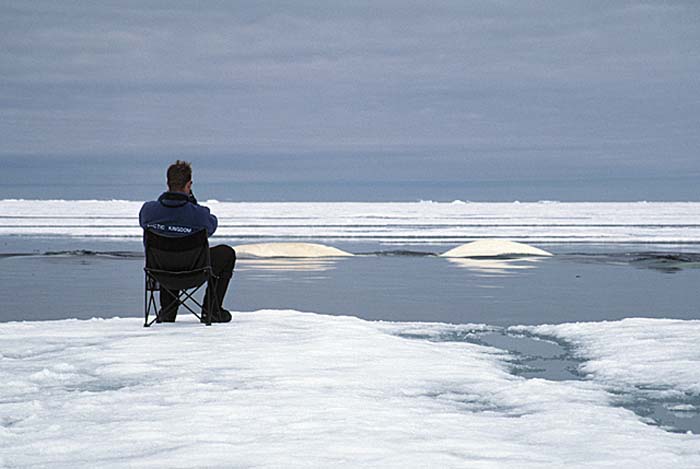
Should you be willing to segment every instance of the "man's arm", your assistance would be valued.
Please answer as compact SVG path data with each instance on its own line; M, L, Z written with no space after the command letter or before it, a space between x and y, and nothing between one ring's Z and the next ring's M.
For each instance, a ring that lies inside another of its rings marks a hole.
M206 209L207 213L207 222L206 227L208 235L208 236L212 236L216 230L218 226L218 220L216 216L210 213L209 209L205 207L204 208Z
M196 198L193 192L190 189L189 197L188 201L194 204L194 205L198 205L197 199Z
M210 213L210 209L204 206L193 204L196 210L198 219L198 225L205 228L208 236L212 236L216 230L218 226L218 221L217 217Z
M145 212L144 214L146 207L147 203L144 203L141 208L139 214L139 222L140 226L144 229L146 229Z
M212 236L216 230L218 226L218 221L217 217L210 213L209 207L200 206L192 190L190 188L189 198L189 202L198 207L203 213L204 225L207 231L208 236Z

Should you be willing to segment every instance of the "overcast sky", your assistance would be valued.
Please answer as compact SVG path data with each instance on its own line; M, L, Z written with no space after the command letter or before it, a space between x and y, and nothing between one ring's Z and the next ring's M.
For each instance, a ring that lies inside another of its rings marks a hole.
M700 11L699 1L394 1L162 1L23 1L0 1L0 158L15 155L228 155L283 154L306 161L309 169L322 159L327 176L353 168L369 177L393 162L412 179L424 174L429 159L439 178L471 170L491 179L500 174L545 176L623 174L644 176L700 176ZM256 162L239 160L241 166L256 168Z

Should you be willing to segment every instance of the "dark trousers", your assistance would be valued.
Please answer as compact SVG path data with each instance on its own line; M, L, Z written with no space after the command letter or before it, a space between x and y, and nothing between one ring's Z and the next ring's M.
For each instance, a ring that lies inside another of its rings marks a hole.
M215 308L217 312L222 309L223 301L234 271L236 256L235 250L227 245L220 245L210 248L210 257L213 273L219 278L216 284L215 296L216 300ZM161 312L159 316L159 322L174 322L178 311L178 303L176 299L179 292L175 291L171 292L163 289L160 293ZM206 307L208 299L212 292L209 284L205 294L204 300L202 304Z

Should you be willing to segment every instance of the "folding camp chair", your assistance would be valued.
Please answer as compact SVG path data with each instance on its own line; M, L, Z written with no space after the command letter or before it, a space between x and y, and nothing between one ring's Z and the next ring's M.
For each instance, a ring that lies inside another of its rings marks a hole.
M218 302L216 296L216 283L218 279L212 270L206 229L184 237L168 237L160 235L150 230L146 230L144 235L146 260L145 270L145 320L144 327L149 327L155 322L161 322L163 308L156 305L155 292L160 291L161 296L165 292L172 294L175 301L170 307L178 308L181 304L202 322L211 325L212 313ZM193 295L205 284L210 285L206 296L206 305L202 305ZM199 315L190 305L192 303L208 314ZM149 322L150 311L156 312L153 319Z

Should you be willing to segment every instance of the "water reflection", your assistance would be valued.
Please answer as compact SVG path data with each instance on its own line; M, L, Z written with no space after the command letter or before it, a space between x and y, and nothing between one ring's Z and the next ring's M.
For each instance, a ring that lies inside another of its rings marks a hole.
M265 259L242 259L237 262L236 271L274 271L279 272L292 271L315 272L324 272L336 269L337 259L331 258L325 258L321 259L313 258L267 258Z
M511 275L518 270L532 269L538 266L537 264L542 261L542 258L534 257L526 257L522 258L445 258L451 263L459 267L487 276L498 276Z

